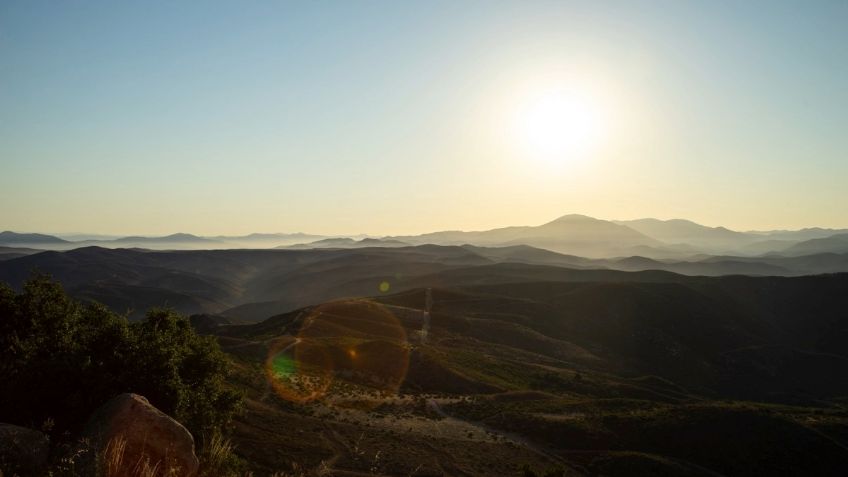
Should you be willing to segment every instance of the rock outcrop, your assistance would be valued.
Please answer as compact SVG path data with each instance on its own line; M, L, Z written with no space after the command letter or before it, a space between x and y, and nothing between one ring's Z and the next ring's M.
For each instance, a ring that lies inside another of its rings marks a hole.
M140 475L154 475L188 477L196 475L199 465L194 446L194 439L188 430L178 422L153 406L143 396L128 393L119 395L103 405L94 412L85 427L83 435L91 444L97 458L96 466L105 477L134 477Z
M10 475L40 475L46 467L49 454L49 440L45 434L35 430L10 424L0 423L0 476L5 472Z

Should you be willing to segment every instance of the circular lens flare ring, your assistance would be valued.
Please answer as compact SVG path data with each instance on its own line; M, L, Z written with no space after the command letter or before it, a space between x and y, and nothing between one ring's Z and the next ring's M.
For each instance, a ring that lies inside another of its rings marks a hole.
M303 403L318 399L326 393L333 381L333 363L328 352L320 344L312 343L307 343L299 339L292 340L277 340L270 348L265 364L266 376L276 394L286 400L294 402Z
M334 381L339 378L365 386L383 393L397 393L405 378L409 363L409 348L406 332L398 318L386 307L373 301L361 299L333 302L313 308L303 320L296 339L277 340L270 348L265 367L267 376L275 392L284 399L302 403L321 399L328 393Z

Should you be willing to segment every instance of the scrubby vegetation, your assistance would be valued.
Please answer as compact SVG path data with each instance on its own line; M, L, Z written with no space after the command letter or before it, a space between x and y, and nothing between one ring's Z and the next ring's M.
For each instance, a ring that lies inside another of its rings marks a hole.
M199 336L192 329L187 319L168 310L158 309L149 311L145 320L131 323L98 303L83 304L67 296L59 284L40 274L26 282L20 294L0 283L0 382L4 386L0 396L0 421L41 429L56 437L79 431L92 411L117 394L131 392L143 395L155 406L183 423L202 444L203 437L217 435L225 427L239 407L240 394L227 385L228 360L213 338Z
M844 288L847 276L759 281L771 286L722 285L714 279L674 285L663 283L524 283L467 286L458 291L435 289L427 341L417 338L426 290L316 306L276 316L256 325L215 325L205 330L216 338L198 337L187 320L169 311L153 310L142 322L130 323L101 306L71 301L58 285L38 276L17 292L0 288L0 376L12 392L0 394L0 419L35 428L52 427L52 435L78 430L91 410L118 392L137 392L184 423L197 438L203 476L277 475L284 468L296 475L326 475L335 472L362 475L606 475L841 475L848 464L848 415L845 367L824 365L843 363L844 298L833 291ZM293 399L290 391L307 379L327 380L315 399ZM239 401L230 387L245 393L243 408L227 436L221 433ZM303 350L322 349L318 361Z

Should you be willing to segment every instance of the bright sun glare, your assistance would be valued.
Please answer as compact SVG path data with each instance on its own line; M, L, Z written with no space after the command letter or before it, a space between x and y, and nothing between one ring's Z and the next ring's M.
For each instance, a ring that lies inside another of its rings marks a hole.
M598 105L588 96L566 91L552 91L534 97L524 103L517 114L515 127L518 143L532 155L556 162L567 161L585 156L599 143L602 137L604 122Z

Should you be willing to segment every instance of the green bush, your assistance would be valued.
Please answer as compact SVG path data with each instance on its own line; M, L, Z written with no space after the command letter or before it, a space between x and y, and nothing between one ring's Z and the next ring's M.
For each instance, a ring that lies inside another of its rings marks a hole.
M229 421L240 404L240 395L224 385L229 363L213 338L199 336L192 329L187 319L167 310L151 310L144 321L132 323L99 304L82 304L70 298L58 284L43 276L35 276L26 283L18 295L6 285L0 284L0 421L38 428L48 425L51 435L78 431L94 409L117 394L131 392L143 395L155 406L181 422L198 438L218 433Z

